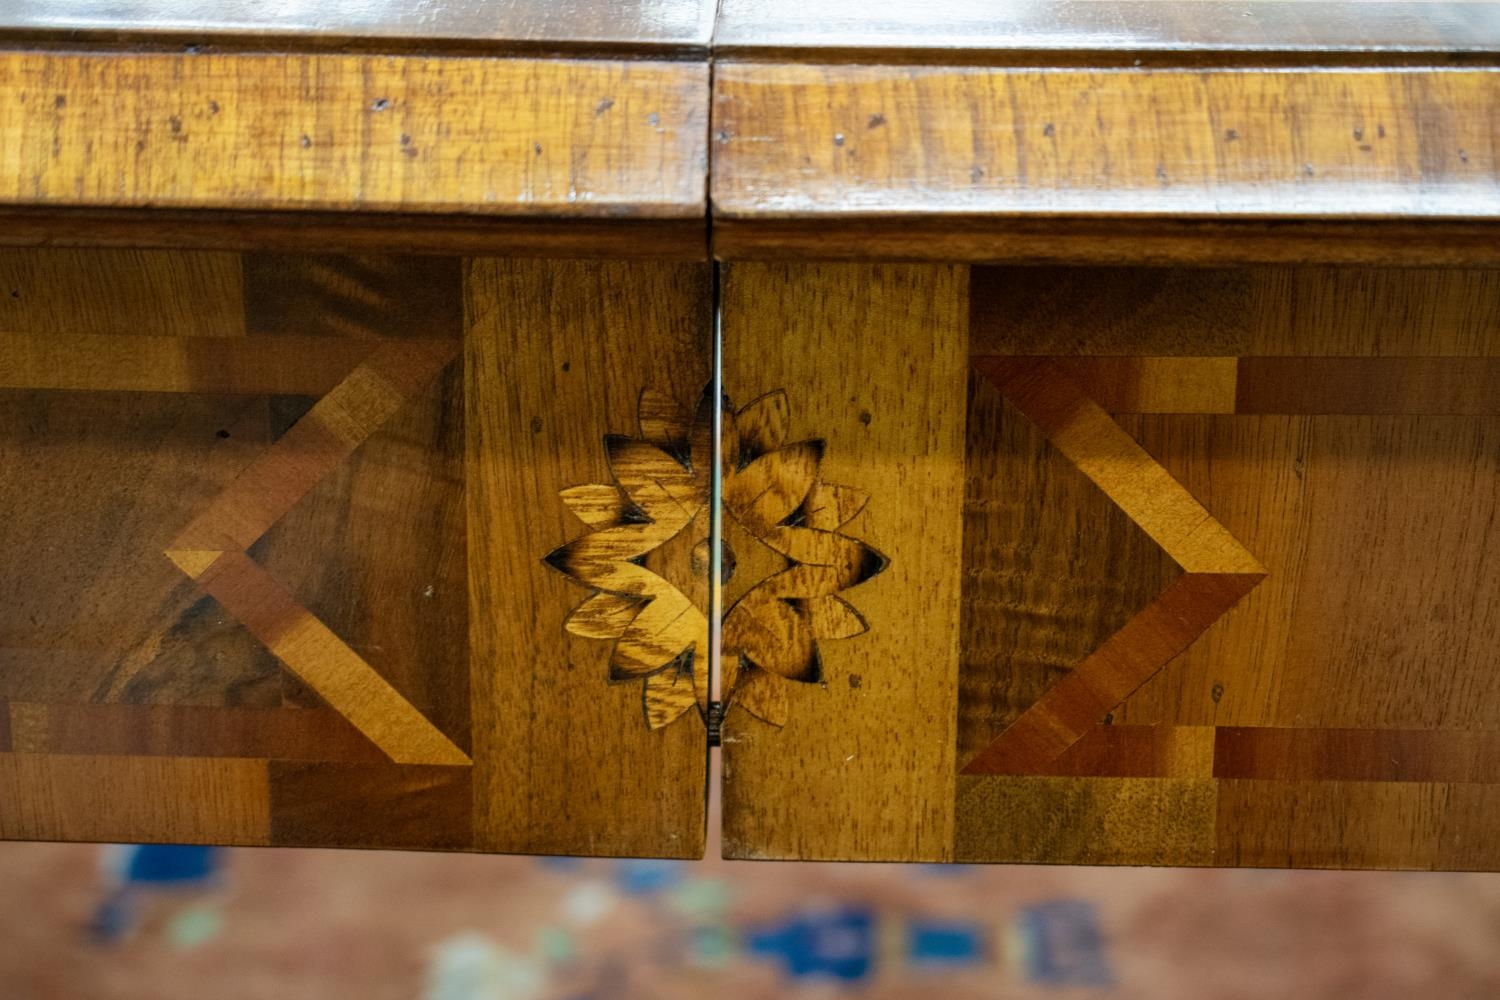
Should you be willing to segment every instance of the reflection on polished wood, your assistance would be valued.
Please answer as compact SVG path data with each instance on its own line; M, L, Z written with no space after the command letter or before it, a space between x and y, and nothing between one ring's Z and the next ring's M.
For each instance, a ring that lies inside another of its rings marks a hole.
M723 0L715 36L715 51L721 55L797 61L833 59L866 62L984 62L1000 65L1202 64L1377 61L1388 65L1408 58L1443 61L1460 54L1492 55L1500 50L1500 5L1482 2L1308 2L1193 0L1061 0L931 0L922 4L891 0L840 0L811 4L797 0Z
M463 50L497 54L536 50L667 54L704 50L710 37L714 11L712 0L509 0L499 3L483 0L284 0L270 4L256 0L11 0L0 8L0 37L25 40L90 41L149 41L163 43L272 46L295 49Z
M1490 110L1500 101L1500 70L1352 70L1202 71L1072 70L1043 73L970 67L814 66L729 62L715 71L713 206L718 256L888 256L905 259L982 261L1056 257L1053 233L1065 239L1088 226L1078 259L1150 258L1174 232L1186 245L1171 253L1183 258L1236 254L1235 221L1277 226L1255 231L1249 255L1265 254L1287 223L1363 222L1366 228L1348 231L1345 244L1305 238L1278 252L1313 259L1390 255L1421 263L1431 254L1448 263L1468 251L1484 262L1496 260L1495 241L1474 223L1500 219L1500 177Z
M208 56L149 53L18 51L0 54L0 210L15 213L4 242L342 249L579 253L702 257L704 234L707 66L691 62L228 54Z
M705 781L701 726L649 731L639 723L639 697L607 685L607 652L567 641L567 586L540 561L542 533L562 533L556 491L595 472L600 411L648 380L669 388L678 402L696 401L708 377L707 278L703 264L518 261L38 249L0 253L0 458L0 837L698 856L702 848ZM623 356L608 331L640 349Z

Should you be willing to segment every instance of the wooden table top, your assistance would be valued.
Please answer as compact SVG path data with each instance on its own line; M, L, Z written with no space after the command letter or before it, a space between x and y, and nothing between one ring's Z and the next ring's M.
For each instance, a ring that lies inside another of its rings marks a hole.
M15 0L0 7L0 35L70 41L153 41L184 44L255 45L302 49L375 48L398 51L468 50L488 52L547 51L596 54L620 51L653 54L703 52L711 37L714 8L712 0L483 0L300 0L271 4L250 0Z
M14 0L0 8L0 36L55 41L122 41L312 49L376 48L393 51L467 50L489 52L546 51L573 53L714 54L778 58L941 62L1054 63L1330 59L1458 58L1500 51L1500 4L1489 2L1354 2L1258 0L1065 0L1049 4L1019 0L942 0L916 5L895 0L833 0L815 5L798 0L508 0L302 0L274 5L242 0Z
M1472 2L1278 2L1274 0L1155 0L1128 2L1026 2L1022 0L942 0L921 4L882 0L843 0L809 5L799 0L723 0L715 32L713 49L720 55L825 60L952 62L1101 64L1105 63L1342 60L1372 57L1385 62L1404 54L1426 57L1496 52L1500 47L1500 4Z

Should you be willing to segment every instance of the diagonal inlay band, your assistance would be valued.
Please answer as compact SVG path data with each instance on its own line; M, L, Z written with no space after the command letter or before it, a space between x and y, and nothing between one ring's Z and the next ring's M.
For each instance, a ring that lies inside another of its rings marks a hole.
M430 340L390 340L374 350L271 447L248 466L169 546L166 555L273 652L282 662L397 764L469 765L472 760L383 677L245 552L325 477L355 451L458 354L458 342Z
M1209 512L1055 364L1045 358L975 358L973 363L1052 443L1140 527L1185 571L1182 577L1042 695L963 768L963 774L1040 773L1103 720L1115 708L1229 610L1267 574L1265 568Z

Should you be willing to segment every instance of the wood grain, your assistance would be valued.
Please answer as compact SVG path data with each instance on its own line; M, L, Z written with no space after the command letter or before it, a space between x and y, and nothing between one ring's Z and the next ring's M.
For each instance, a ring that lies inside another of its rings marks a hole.
M1500 428L1492 417L1285 417L1145 416L1123 419L1135 437L1265 563L1270 575L1243 603L1115 713L1119 722L1354 728L1500 729L1500 708L1484 669L1500 646L1500 580L1492 570L1489 537L1500 502Z
M954 854L972 860L1089 860L1097 862L1342 867L1487 868L1499 862L1485 835L1500 804L1490 790L1500 707L1487 680L1500 634L1489 538L1500 503L1500 430L1491 407L1497 286L1493 272L1301 268L1178 270L976 269L970 341L976 369L1055 372L1120 414L1111 422L1267 569L1254 591L1102 718L1049 713L1073 742L1064 751L983 761L993 773L959 778ZM1029 515L1063 532L1080 507L1053 504L1032 486L1023 517L986 518L984 549L1005 562L1006 540ZM1154 815L1185 787L1200 787L1212 819L1157 826ZM1062 604L1011 624L1026 643L1064 626L1079 612ZM1085 466L1108 464L1111 448L1083 437L1072 445ZM1116 828L1101 826L1121 799L1150 804ZM1072 408L1027 406L1015 407L1043 425ZM1004 410L984 421L990 434L1004 431ZM998 668L976 658L965 668L981 676ZM1067 838L1078 830L1090 838L1086 850ZM1166 509L1147 504L1137 512L1155 519ZM988 705L982 696L960 716Z
M217 55L7 52L0 59L0 205L67 208L391 213L546 218L702 219L704 204L706 66L680 62L611 63L579 60L384 58L343 55Z
M918 7L889 0L836 0L811 7L791 0L724 0L720 7L714 49L721 56L801 61L838 59L887 64L898 62L1069 65L1247 64L1389 62L1411 59L1446 61L1462 53L1491 54L1500 49L1500 16L1489 4L1458 2L1214 2L1132 2L1125 0L1036 4L1006 0L934 0Z
M472 769L465 768L379 764L309 764L275 760L269 764L272 841L279 845L437 849L469 849L472 844Z
M269 796L265 761L148 757L109 757L12 753L0 755L0 799L7 807L0 811L0 839L84 840L262 845L270 842Z
M607 3L584 0L513 0L500 6L477 0L444 0L442 4L370 3L365 0L330 0L315 6L269 6L249 0L170 2L151 0L121 5L117 0L13 0L0 15L0 37L13 41L58 41L72 43L140 42L264 48L295 49L473 52L490 55L541 50L585 54L685 54L705 51L713 25L714 5L703 0L611 0Z
M12 742L2 749L37 754L192 757L227 757L323 761L387 761L385 755L338 713L324 709L294 711L237 707L160 705L58 704L11 702L4 714Z
M958 760L968 761L1027 709L1053 684L1159 596L1182 572L1154 541L1071 462L987 378L971 371L967 433L958 750Z
M1202 865L1215 863L1218 784L1211 780L1169 780L1102 778L1085 780L1045 777L958 776L953 859L960 862L1015 862L1077 864Z
M474 841L478 849L543 853L702 856L707 752L703 724L692 711L656 731L646 725L641 682L609 684L610 643L568 633L564 623L590 593L542 561L544 556L580 533L581 526L560 495L566 488L613 481L605 436L636 431L642 390L650 387L690 413L710 380L710 287L706 267L692 265L474 260L466 273L465 420L470 605L487 611L470 617L474 767Z
M1474 828L1461 832L1447 823L1452 787L1420 783L1219 781L1217 863L1235 866L1353 868L1445 868L1444 858L1470 836L1489 841ZM1498 859L1492 845L1468 855Z
M396 763L467 766L472 760L328 626L297 604L294 596L248 555L240 552L207 553L188 550L170 550L175 562L273 653L288 668Z
M707 274L698 266L476 262L392 257L237 256L57 251L0 254L0 343L14 355L13 388L0 387L0 456L12 471L0 493L0 661L0 836L692 856L702 851L706 757L701 722L650 732L640 702L582 665L601 652L562 630L579 597L541 558L566 537L567 506L556 490L609 469L599 399L636 402L648 383L693 407L709 378ZM522 482L515 470L555 479L543 505L495 504L496 490ZM512 412L525 379L533 379L535 411ZM538 427L544 419L576 446L564 455ZM486 563L471 558L471 536L491 540ZM520 451L494 447L496 420ZM491 476L476 502L468 478ZM547 614L555 629L531 629Z
M300 410L298 401L186 394L8 391L0 393L0 458L8 472L0 498L0 641L7 665L0 678L4 698L45 703L100 702L271 707L281 704L280 668L266 649L179 573L162 554L174 533L280 434ZM146 336L236 344L244 334L241 264L235 255L51 250L0 253L0 329L25 336L27 345L61 347L78 335L100 340Z
M1002 760L989 774L1041 774L1060 777L1180 778L1191 777L1277 781L1333 781L1489 783L1500 760L1500 731L1297 728L1262 726L1191 726L1107 724L1095 727L1056 758L1037 769L1015 758Z
M243 277L238 253L194 253L166 250L20 249L0 248L0 333L40 336L89 335L228 338L245 335Z
M971 336L975 355L1159 356L1441 357L1493 357L1500 354L1494 331L1500 328L1500 271L1480 269L1281 267L1225 268L974 268Z
M544 226L524 219L399 214L248 212L186 210L0 207L0 247L166 248L196 250L292 251L310 253L389 253L562 258L594 258L708 260L707 228L702 217L675 219L549 219Z
M846 595L870 630L853 638L819 643L823 684L786 684L786 724L779 730L746 712L730 711L724 723L724 852L728 857L767 858L948 859L952 848L952 786L959 630L957 573L962 525L967 272L949 267L849 266L818 267L735 265L724 278L724 385L733 399L746 401L786 388L791 422L787 440L822 439L820 470L828 480L870 493L868 503L843 531L871 545L890 561L882 574Z
M462 366L454 362L416 392L292 507L248 551L314 615L341 637L385 680L462 750L469 750L469 653ZM448 340L458 352L463 334L462 263L453 258L252 256L245 259L247 329L262 344L303 336L335 347L353 341L374 345L371 338Z
M725 62L715 72L713 199L719 257L772 253L816 257L823 241L837 258L851 247L839 229L851 223L864 254L972 261L1019 256L1005 234L1014 220L1049 220L1037 233L1077 220L1207 222L1282 220L1453 223L1462 228L1500 215L1500 188L1485 112L1500 91L1500 75L1488 70L1276 71L1004 70L930 67L779 65ZM1494 261L1481 240L1450 243L1445 258L1461 246L1478 246L1478 260ZM797 225L823 237L788 241L780 236ZM935 247L923 242L950 219L958 223ZM1383 237L1379 226L1364 231L1366 243ZM1117 259L1130 248L1115 246L1103 259ZM1420 253L1402 245L1407 261L1421 260ZM770 226L758 243L756 225Z

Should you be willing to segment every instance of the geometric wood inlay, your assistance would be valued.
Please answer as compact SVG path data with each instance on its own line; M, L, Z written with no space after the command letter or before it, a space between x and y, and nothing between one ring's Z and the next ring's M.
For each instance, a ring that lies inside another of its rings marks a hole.
M1259 583L1267 572L1257 560L1050 358L972 358L974 368L994 382L1004 396L1041 430L1062 455L1074 464L1183 569L1185 574L1050 688L961 769L964 774L1007 773L1041 774Z
M1491 783L1500 764L1500 732L1491 731L1114 724L1096 726L1041 771L1027 769L1010 760L995 760L985 773L1069 777L1372 782Z
M437 340L390 340L375 349L276 442L249 465L169 546L166 555L263 642L286 666L398 764L468 765L471 759L333 631L297 603L290 593L244 552L439 373L458 354L457 342Z

